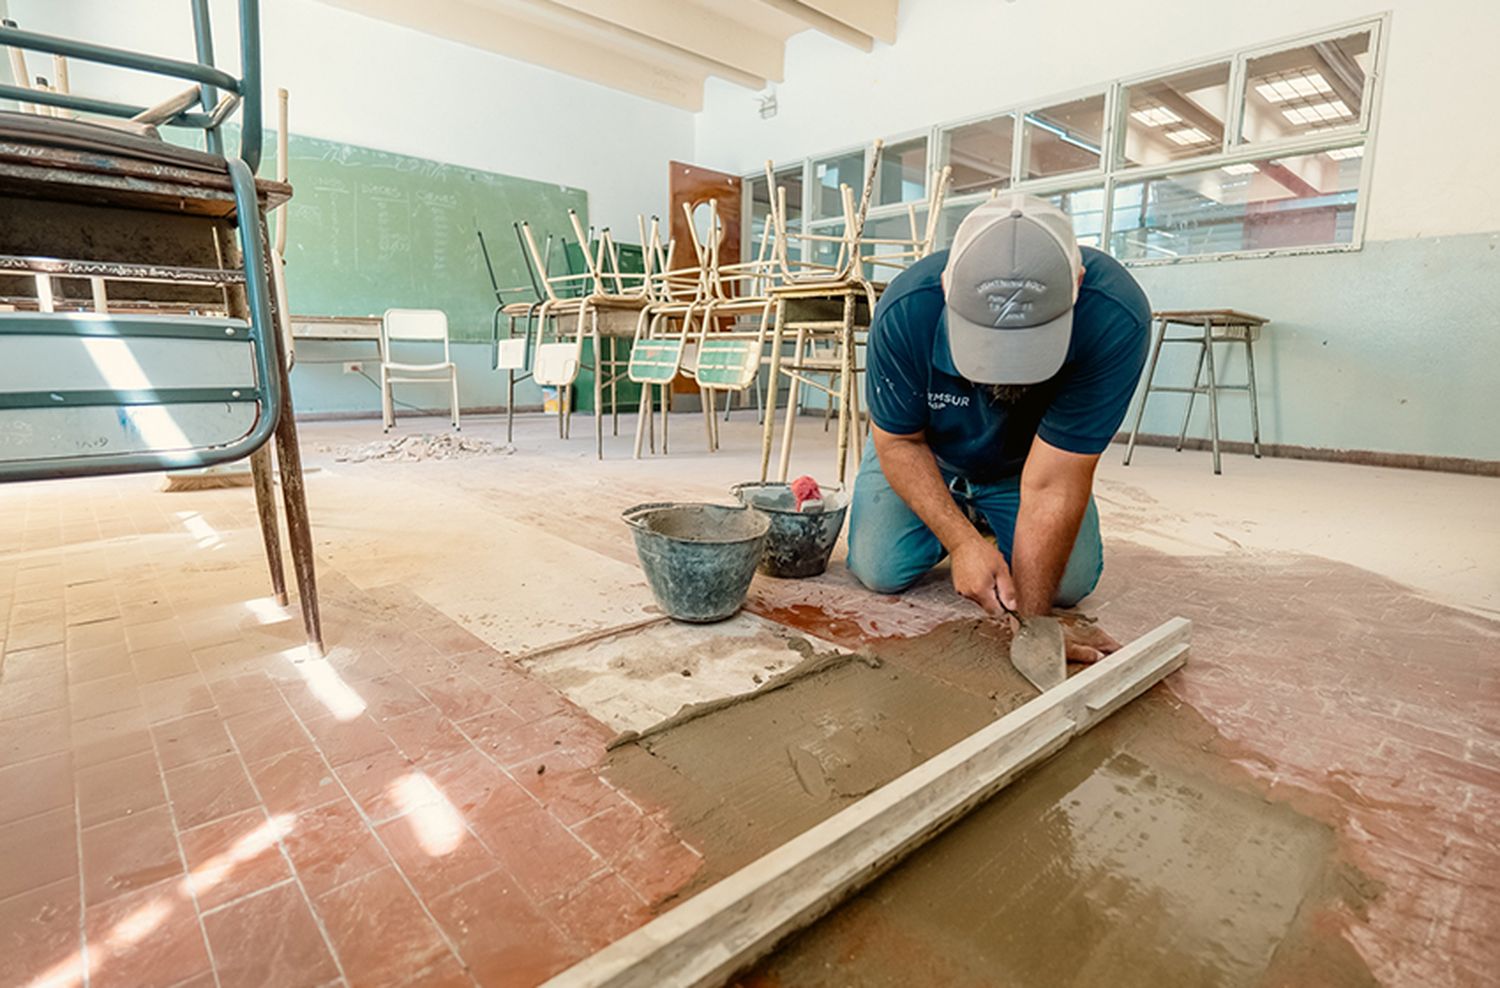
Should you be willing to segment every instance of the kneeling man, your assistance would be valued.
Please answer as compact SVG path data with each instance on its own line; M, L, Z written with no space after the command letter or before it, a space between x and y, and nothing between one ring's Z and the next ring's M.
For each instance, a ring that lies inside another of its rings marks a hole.
M853 491L847 564L862 584L880 593L900 593L950 554L954 589L992 613L1048 614L1054 606L1073 606L1096 587L1103 563L1097 512L1091 494L1095 465L1125 416L1144 363L1150 331L1150 310L1144 291L1118 261L1095 249L1078 247L1068 216L1041 199L1011 194L979 206L962 221L950 251L936 252L899 275L883 294L873 319L867 350L867 395L873 429ZM1091 662L1119 646L1106 635L1069 632L1068 658ZM993 544L975 526L980 517L994 534Z

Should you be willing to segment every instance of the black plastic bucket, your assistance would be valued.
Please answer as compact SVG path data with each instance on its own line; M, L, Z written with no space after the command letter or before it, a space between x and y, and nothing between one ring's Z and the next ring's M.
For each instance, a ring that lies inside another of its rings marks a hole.
M763 513L743 507L698 503L662 502L637 505L624 511L621 517L631 526L638 556L657 604L673 619L698 623L716 622L730 617L740 609L761 556L772 521Z

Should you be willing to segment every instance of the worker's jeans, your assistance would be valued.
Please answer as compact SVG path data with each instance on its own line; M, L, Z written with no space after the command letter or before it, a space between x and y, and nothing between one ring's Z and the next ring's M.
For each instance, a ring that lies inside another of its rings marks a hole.
M867 441L853 491L849 523L847 565L863 585L878 593L898 593L908 588L947 555L937 538L891 487L881 471L872 443ZM997 546L1009 562L1020 498L1020 477L987 484L971 483L944 470L943 476L959 505L978 508L995 534ZM1091 496L1056 595L1056 606L1073 606L1097 586L1104 565L1097 510Z

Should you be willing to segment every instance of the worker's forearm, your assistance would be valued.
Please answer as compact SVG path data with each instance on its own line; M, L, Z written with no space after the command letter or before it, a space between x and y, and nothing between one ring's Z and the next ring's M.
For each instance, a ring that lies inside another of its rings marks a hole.
M1049 614L1088 503L1088 491L1059 485L1028 489L1023 485L1014 538L1012 557L1012 573L1016 588L1018 611L1024 615Z
M950 553L969 540L981 537L973 525L957 506L943 479L931 449L921 441L886 439L876 446L882 471L891 487L936 536Z

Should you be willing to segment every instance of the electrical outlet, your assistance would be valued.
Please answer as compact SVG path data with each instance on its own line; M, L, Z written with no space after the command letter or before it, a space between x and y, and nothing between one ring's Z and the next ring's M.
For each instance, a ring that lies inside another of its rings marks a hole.
M363 363L356 361L344 362L342 371L347 374L361 374L364 370Z

